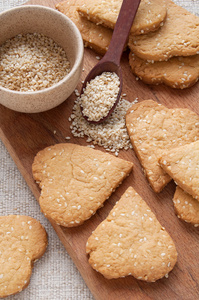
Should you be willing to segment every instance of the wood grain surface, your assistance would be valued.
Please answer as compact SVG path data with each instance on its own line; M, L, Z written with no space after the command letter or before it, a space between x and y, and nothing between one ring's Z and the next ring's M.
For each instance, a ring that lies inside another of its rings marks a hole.
M92 218L79 227L68 229L52 224L63 244L79 270L86 283L96 300L102 300L107 299L111 300L168 299L194 300L199 298L199 242L198 237L199 229L179 220L175 215L172 200L175 189L175 182L170 182L159 195L153 192L144 176L138 160L132 150L120 151L119 157L133 161L134 169L132 173L106 202L103 208L99 209ZM131 184L148 204L160 222L171 235L176 245L178 253L178 261L168 279L164 278L154 283L148 283L137 280L130 276L120 279L108 280L91 268L88 263L88 258L85 252L86 241L94 229L108 214L110 210L126 189ZM0 105L0 136L6 147L36 198L38 200L40 191L32 176L31 169L33 159L37 152L45 147L62 142L66 142L65 137L71 135L71 142L82 145L87 145L86 140L81 138L74 138L70 131L68 119L71 113L75 97L74 94L58 107L47 112L36 114L27 114L15 112ZM140 81L136 81L131 72L128 62L128 53L124 53L122 60L122 67L124 80L122 92L127 94L127 99L132 102L137 96L139 100L152 99L170 108L179 107L186 107L199 114L199 84L185 90L176 90L163 86L147 86ZM90 50L85 49L84 64L84 70L81 80L85 78L89 70L97 63L96 54ZM31 0L28 4L39 4L54 7L57 2L52 0L36 1ZM100 146L95 148L105 151ZM80 82L78 89L82 88Z

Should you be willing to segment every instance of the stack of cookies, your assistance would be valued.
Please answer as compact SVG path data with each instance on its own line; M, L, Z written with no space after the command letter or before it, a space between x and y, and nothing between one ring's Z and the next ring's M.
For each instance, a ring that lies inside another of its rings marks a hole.
M100 54L104 54L107 50L112 36L113 29L116 23L122 2L122 0L116 0L112 1L106 0L69 0L57 4L56 8L61 12L68 16L77 26L81 33L85 46L93 49ZM138 35L150 32L158 29L166 17L167 11L166 4L159 0L142 0L138 9L137 14L130 33Z
M198 81L199 73L199 18L181 7L175 4L170 0L142 0L139 7L130 33L128 45L130 49L129 62L134 74L148 84L155 84L164 83L174 88L178 88L183 89L191 86ZM103 0L96 1L92 0L68 0L68 1L57 4L56 8L73 20L81 32L85 45L93 49L102 55L107 51L122 2L122 0L113 0L115 1Z
M130 36L129 43L129 47L131 51L129 58L130 65L134 73L145 82L148 83L158 84L162 82L174 88L186 88L194 84L198 80L199 74L199 18L190 13L183 8L175 4L170 0L166 0L167 12L167 16L163 26L153 33L145 34L141 36Z
M129 135L135 152L144 170L146 176L153 190L158 193L162 190L171 179L174 179L177 185L176 191L173 200L175 209L178 217L185 221L193 224L197 227L199 223L199 143L199 116L188 109L177 108L175 109L169 109L151 100L147 100L133 105L128 111L126 117L126 123Z

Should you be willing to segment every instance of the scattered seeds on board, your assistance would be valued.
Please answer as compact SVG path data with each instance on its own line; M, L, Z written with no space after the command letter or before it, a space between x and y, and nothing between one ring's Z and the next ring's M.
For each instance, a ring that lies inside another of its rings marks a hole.
M83 138L83 137L87 136L87 142L92 144L87 146L94 148L94 144L95 145L103 146L106 150L111 152L118 156L119 150L123 149L127 150L130 148L132 148L127 131L125 121L125 117L127 110L135 103L139 101L136 98L133 103L131 103L125 99L121 98L116 108L107 120L100 124L92 124L87 122L82 115L80 105L80 97L77 97L76 101L75 101L72 113L68 120L71 122L70 128L72 133L74 137L79 137ZM77 94L77 91L74 92Z
M102 74L97 76L88 83L84 89L83 93L81 96L81 103L82 111L83 115L87 117L89 121L94 121L96 122L107 116L110 110L113 106L117 99L117 96L119 92L120 86L120 82L119 78L117 74L113 72L103 72Z
M20 34L11 39L7 40L4 44L0 46L0 86L13 90L21 92L43 90L41 89L47 88L58 82L66 76L70 71L70 63L63 48L59 46L50 38L42 34L36 33L28 33L26 34Z

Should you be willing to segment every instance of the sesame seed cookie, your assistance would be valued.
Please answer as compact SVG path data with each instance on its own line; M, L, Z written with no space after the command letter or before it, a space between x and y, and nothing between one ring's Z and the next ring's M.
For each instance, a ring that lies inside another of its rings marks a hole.
M102 274L109 279L122 277L131 275L138 279L150 282L154 282L164 276L168 277L168 273L172 270L177 260L177 252L173 241L170 236L161 225L145 202L132 187L129 187L113 208L106 219L99 225L88 239L86 247L86 251L89 256L89 262L94 269Z
M140 4L134 21L131 30L131 34L136 35L143 34L152 31L157 30L166 17L167 11L165 0L142 0ZM122 0L112 0L114 1L106 0L85 0L83 5L80 5L78 9L77 9L79 13L90 20L95 23L100 24L113 29L116 23L120 9L122 4Z
M21 291L28 286L30 280L33 264L33 262L41 257L44 253L46 249L47 245L47 235L45 230L41 224L36 220L32 218L27 216L15 215L11 215L7 216L0 216L0 267L1 265L0 274L0 298L8 296L17 293Z
M58 144L54 146L48 147L38 153L34 160L32 168L34 178L41 188L41 194L39 200L42 212L50 219L54 221L58 224L67 227L73 227L81 224L95 214L96 210L102 206L104 202L112 193L116 188L131 171L134 164L114 156L88 147L67 143L68 144Z
M157 61L153 63L143 60L139 58L130 51L129 58L129 62L132 70L135 75L139 77L142 81L148 84L158 84L163 83L171 87L176 88L182 89L187 88L193 85L198 81L199 75L199 55L190 56L186 57L173 57L166 61L160 61L162 62Z
M184 191L193 196L194 198L199 200L199 141L194 142L171 150L162 155L159 162L162 167L175 181Z
M90 48L94 50L100 54L105 54L109 46L112 35L112 30L104 27L100 25L99 26L84 18L79 15L77 11L77 7L85 3L84 2L83 0L69 0L71 1L66 1L59 3L56 5L56 9L67 16L68 17L75 23L79 30L82 36L84 43L85 46Z
M163 61L167 60L171 57L176 56L188 56L192 55L199 54L199 18L189 12L185 9L175 4L171 0L166 0L167 6L167 17L165 21L163 26L159 28L156 32L144 35L138 36L131 36L129 40L129 47L134 54L141 58L145 60L159 61L163 60Z
M174 206L177 217L187 222L192 224L196 227L198 227L199 225L199 201L195 199L190 195L182 190L178 185L176 188L176 190L173 199Z
M177 108L173 109L169 109L162 105L150 100L146 100L133 105L127 112L126 117L126 126L134 149L144 169L145 174L151 186L155 192L160 192L171 179L171 177L161 167L158 161L164 152L180 146L189 143L199 140L199 116L188 109Z

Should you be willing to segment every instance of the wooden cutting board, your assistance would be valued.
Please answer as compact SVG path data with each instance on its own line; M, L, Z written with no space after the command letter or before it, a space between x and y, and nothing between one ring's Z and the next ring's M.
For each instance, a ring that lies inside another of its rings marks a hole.
M81 274L96 300L102 300L107 299L111 300L152 299L179 299L184 300L199 299L199 242L198 237L199 229L179 220L175 215L172 200L175 189L175 185L172 181L160 194L155 194L151 189L143 174L142 170L133 150L120 151L119 157L133 161L134 165L134 169L132 173L116 191L105 203L104 207L97 211L95 215L83 225L79 227L70 229L60 227L53 223L52 225ZM102 275L94 271L88 264L88 258L85 253L85 245L87 240L91 233L97 226L108 214L111 208L120 197L129 185L132 185L148 204L161 223L171 235L176 245L178 253L178 261L174 269L169 275L168 279L164 278L154 283L148 283L137 280L130 276L125 278L110 280L105 279ZM31 167L34 157L38 151L50 145L62 142L66 142L65 137L71 135L71 142L82 145L87 145L85 139L73 137L70 131L68 119L71 113L75 97L74 93L63 104L56 108L46 112L37 114L25 114L12 111L0 105L0 137L4 143L16 164L36 198L38 200L40 191L32 176ZM126 52L122 59L122 65L124 81L123 92L127 94L127 99L132 102L137 96L140 100L152 99L165 105L170 108L177 107L186 107L199 114L199 83L193 87L182 91L173 89L163 86L147 86L140 81L136 81L131 72L128 62L128 56ZM82 81L88 72L97 63L96 54L90 50L85 49L84 66L85 71L82 75ZM48 0L40 1L32 0L27 4L39 4L54 7L58 1ZM104 151L100 146L95 148ZM81 82L78 87L80 90Z

